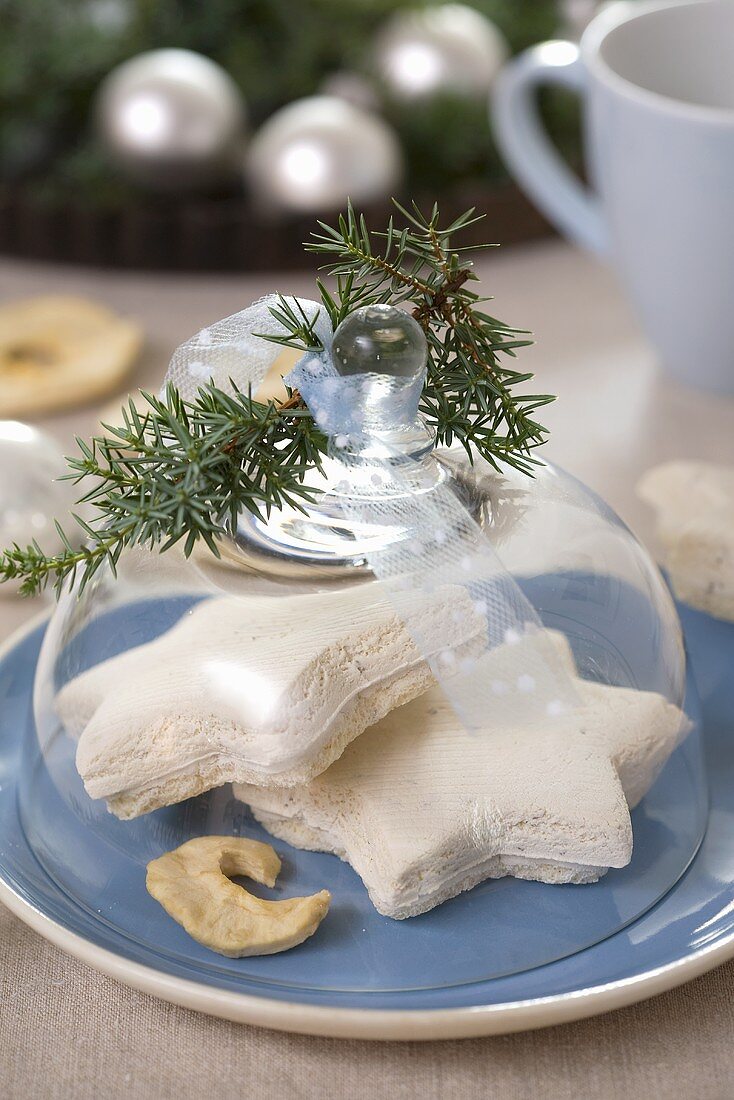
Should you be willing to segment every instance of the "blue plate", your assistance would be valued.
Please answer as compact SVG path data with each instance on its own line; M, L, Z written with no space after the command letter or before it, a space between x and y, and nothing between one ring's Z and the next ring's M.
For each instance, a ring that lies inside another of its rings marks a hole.
M707 835L690 868L658 903L625 929L564 959L488 980L471 980L465 937L473 912L481 914L481 894L474 892L443 907L416 922L382 924L366 910L337 912L329 933L284 956L255 960L222 960L198 948L140 890L121 852L119 865L99 865L95 894L84 895L74 877L74 866L85 862L89 833L80 825L76 836L66 834L60 817L58 863L36 837L32 848L18 809L17 778L42 627L12 643L0 663L0 897L20 916L57 944L127 983L182 1004L243 1021L313 1033L378 1038L430 1038L494 1033L573 1019L636 1000L687 979L734 954L734 831L734 769L730 735L734 712L734 628L682 608L690 655L702 695L711 791L711 813ZM552 888L507 882L496 895L515 889L544 892L544 911L558 928L576 908L573 895L594 896L589 888ZM411 923L424 950L442 954L439 980L406 976L404 959ZM324 885L323 860L336 867L352 897L351 871L330 857L298 853L298 873L315 886ZM619 921L619 899L635 889L633 873L621 871L597 890L596 908L612 904ZM648 804L636 823L636 839L657 821ZM165 814L154 829L159 852L168 847ZM367 985L355 981L350 972L380 976ZM235 811L223 801L223 822ZM483 921L474 938L492 932ZM388 980L391 968L399 975L392 990ZM53 814L51 790L43 810ZM126 907L137 914L134 933ZM286 859L286 888L297 882L288 880L290 860ZM58 874L62 852L66 881Z

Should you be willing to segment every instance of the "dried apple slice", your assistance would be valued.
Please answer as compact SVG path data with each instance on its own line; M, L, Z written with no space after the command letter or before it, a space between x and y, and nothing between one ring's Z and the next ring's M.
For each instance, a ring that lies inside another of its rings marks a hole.
M194 839L148 863L146 884L148 891L195 940L218 953L232 958L276 953L287 950L301 943L315 932L328 911L331 896L325 889L311 896L274 901L259 899L230 880L230 876L243 875L272 888L282 864L272 846L246 838L207 836Z
M141 348L142 334L140 327L96 303L77 297L49 296L10 303L0 308L0 418L18 418L56 411L97 400L118 388L130 370Z

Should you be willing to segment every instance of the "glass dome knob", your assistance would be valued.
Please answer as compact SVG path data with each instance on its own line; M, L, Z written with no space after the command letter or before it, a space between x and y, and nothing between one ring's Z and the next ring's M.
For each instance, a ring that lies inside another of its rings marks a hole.
M232 537L222 543L222 554L230 560L247 565L259 571L290 578L322 576L351 581L360 575L371 575L366 555L371 547L385 544L385 530L355 517L350 509L345 510L345 496L376 495L376 485L384 486L384 468L410 461L413 480L409 488L413 492L419 479L422 491L428 491L450 479L451 475L434 457L435 436L417 412L427 368L428 345L422 328L409 314L389 304L375 304L352 311L335 330L331 349L332 363L344 381L336 399L328 395L329 415L345 424L342 430L332 423L335 451L325 460L323 471L313 478L314 501L304 506L272 509L267 519L243 512ZM408 489L391 487L392 496L404 495ZM405 535L400 527L395 538Z
M333 362L339 374L344 377L358 374L373 373L416 383L425 373L427 357L427 343L423 330L414 318L402 310L388 304L376 304L359 308L344 319L335 331L332 348Z

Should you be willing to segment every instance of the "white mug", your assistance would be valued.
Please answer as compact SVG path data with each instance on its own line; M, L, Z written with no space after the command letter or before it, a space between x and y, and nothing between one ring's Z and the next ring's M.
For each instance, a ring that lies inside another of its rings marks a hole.
M612 261L663 364L680 380L716 391L734 393L734 0L630 0L606 6L588 26L579 45L561 41L544 43L520 55L500 74L493 105L495 136L511 170L542 211L576 242ZM569 87L583 94L590 189L585 188L559 156L544 131L533 99L536 87L551 83Z

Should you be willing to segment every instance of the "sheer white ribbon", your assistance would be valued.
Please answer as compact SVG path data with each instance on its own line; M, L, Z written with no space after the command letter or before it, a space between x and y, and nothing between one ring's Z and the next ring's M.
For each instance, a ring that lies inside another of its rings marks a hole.
M390 454L389 446L366 464L358 446L366 387L375 382L370 375L338 376L329 353L333 334L325 311L308 299L288 299L309 318L325 352L304 357L287 380L300 389L318 423L330 437L330 456L342 465L343 479L337 487L344 512L362 525L379 527L385 534L366 555L370 569L383 586L456 713L468 729L557 717L577 704L574 676L539 616L493 548L488 532L479 525L447 482L426 473L435 463ZM222 390L256 391L281 348L258 335L282 335L285 331L269 310L279 299L273 294L234 315L204 329L174 352L166 377L186 399L194 399L200 387L210 381ZM450 613L476 616L480 646L460 658L450 647L436 652L435 625L429 638L415 593L426 595L443 585L459 585L471 597ZM395 388L395 416L414 416L419 394L413 386Z

